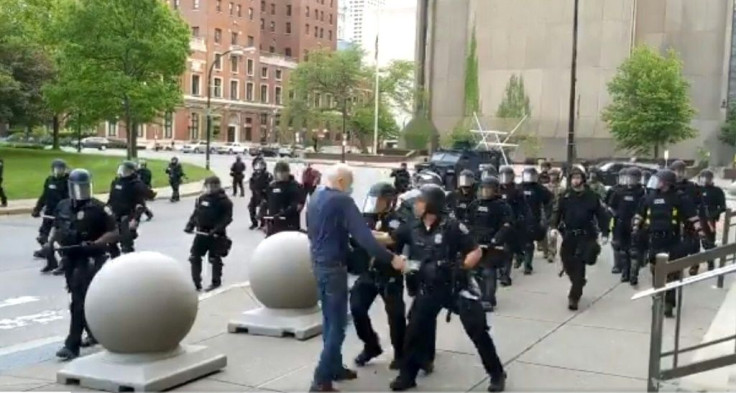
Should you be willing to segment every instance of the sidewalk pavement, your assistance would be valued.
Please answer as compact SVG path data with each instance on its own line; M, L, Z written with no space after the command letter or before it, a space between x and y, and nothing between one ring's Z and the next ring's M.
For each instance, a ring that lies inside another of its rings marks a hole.
M580 312L573 313L566 309L569 280L557 277L559 266L536 259L534 276L522 276L516 270L513 287L499 289L499 309L488 317L492 335L509 374L507 391L642 391L646 388L651 300L630 301L636 291L610 273L610 249L606 247L599 264L590 269ZM242 312L257 306L248 287L232 289L202 301L196 322L185 342L205 345L228 355L228 365L223 371L174 389L180 391L241 391L266 390L287 392L306 391L322 346L321 336L306 341L227 333L227 322ZM457 316L447 325L443 310L438 323L436 369L433 375L418 377L418 391L486 391L488 380L473 345L465 334ZM701 342L728 291L713 289L711 281L688 287L684 294L685 302L681 345L692 345ZM337 385L342 391L386 391L396 372L388 370L391 353L386 317L380 299L372 307L373 324L382 340L385 354L366 367L358 369L359 379ZM9 370L0 377L0 390L69 391L71 387L56 384L56 372L63 364L51 360L28 367ZM351 325L343 349L344 363L352 367L352 359L363 348ZM672 349L674 321L666 320L664 350ZM649 272L642 270L642 289L648 288ZM693 356L684 355L679 361L686 362ZM676 390L677 386L669 385L662 390ZM728 288L734 280L728 279Z

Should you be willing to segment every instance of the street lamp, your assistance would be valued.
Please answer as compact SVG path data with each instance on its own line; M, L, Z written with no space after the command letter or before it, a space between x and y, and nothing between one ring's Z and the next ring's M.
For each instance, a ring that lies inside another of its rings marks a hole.
M255 52L256 48L251 46L243 49L237 48L233 48L221 54L215 56L215 60L210 65L207 76L207 84L208 88L207 91L206 114L206 146L205 158L206 160L205 167L208 171L210 168L210 150L212 135L212 119L211 106L212 84L212 74L216 63L221 60L224 56L230 54L239 55Z

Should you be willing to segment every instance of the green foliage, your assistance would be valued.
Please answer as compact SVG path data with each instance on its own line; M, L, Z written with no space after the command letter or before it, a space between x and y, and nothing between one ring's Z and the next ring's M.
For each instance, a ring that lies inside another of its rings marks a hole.
M732 147L736 147L736 105L732 104L729 108L725 124L722 126L720 135L719 136L720 141Z
M401 60L394 60L385 68L381 70L379 88L383 97L387 97L389 102L394 106L406 113L412 113L415 100L420 99L419 94L415 87L414 74L415 70L415 66L414 62Z
M419 114L412 118L409 123L407 123L401 134L407 149L418 150L426 149L432 135L438 133L433 123L425 116L420 114Z
M513 74L510 78L505 90L505 95L496 112L496 117L506 119L520 119L527 115L531 115L530 106L530 101L525 91L523 77Z
M349 127L358 140L363 151L366 152L368 147L372 147L373 142L375 118L374 116L375 110L374 102L366 102L365 104L356 106L352 115L349 121ZM399 129L393 117L385 103L379 103L379 116L378 121L379 139L394 139L398 137Z
M477 43L475 27L473 28L470 45L468 53L466 57L465 76L465 83L464 88L465 95L464 99L465 113L466 117L471 116L475 113L480 113L480 95L478 70Z
M474 146L476 144L474 135L470 131L475 128L474 117L466 117L459 121L449 134L444 134L441 145L450 148L457 144L470 144Z
M136 134L133 130L133 125L151 122L167 111L173 110L181 101L182 95L179 85L179 77L185 70L189 49L190 32L186 23L163 2L150 0L141 1L119 0L79 0L70 4L63 10L64 18L57 26L56 34L61 39L58 58L60 75L58 83L48 90L53 106L58 109L68 106L69 110L83 112L83 117L89 121L107 119L124 119L128 131L129 157L136 156Z
M616 76L607 84L612 103L603 110L602 119L608 123L612 134L620 148L639 154L651 154L658 155L660 148L694 137L696 133L690 124L695 112L691 104L689 93L689 84L682 74L682 65L675 51L668 51L665 57L645 45L636 48L630 57L619 67Z

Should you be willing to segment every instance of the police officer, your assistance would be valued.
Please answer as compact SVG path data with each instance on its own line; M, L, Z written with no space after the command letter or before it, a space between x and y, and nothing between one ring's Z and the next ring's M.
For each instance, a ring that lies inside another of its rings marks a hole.
M4 163L3 159L1 157L0 160L0 207L7 207L7 197L5 193L4 189L2 185L3 181Z
M498 171L497 167L491 164L484 164L479 166L479 167L481 174L481 180L490 177L498 177Z
M299 206L302 201L302 196L298 185L291 176L289 164L284 161L278 161L274 168L274 180L269 186L266 193L266 215L271 222L267 226L267 231L266 235L269 236L284 231L294 231L299 230L300 225Z
M363 366L383 352L377 335L373 329L368 312L376 297L380 295L383 300L389 323L391 341L394 351L394 357L390 365L390 369L397 369L402 355L406 327L404 298L403 300L404 284L403 275L390 265L380 265L368 263L359 275L350 292L350 308L357 335L365 343L362 351L355 359L356 365ZM394 210L397 194L397 189L389 183L377 183L370 189L363 208L363 212L369 226L377 231L392 234L398 229L402 222L401 218ZM392 252L397 253L393 247L388 247Z
M549 190L538 182L538 174L536 168L528 167L523 170L521 188L525 201L531 213L528 222L528 228L523 251L524 259L524 274L528 275L532 273L533 269L532 263L534 254L534 242L541 242L545 237L548 225L548 217L553 196Z
M222 271L223 265L222 258L228 255L232 242L227 238L226 231L227 226L232 222L233 205L222 186L219 178L214 175L205 179L204 186L205 190L203 195L196 199L194 210L189 219L184 231L189 234L196 232L190 251L191 274L196 291L202 290L201 284L202 258L207 253L209 263L212 265L212 284L205 290L209 292L221 286Z
M152 197L152 191L140 180L136 174L136 164L130 161L124 161L118 168L117 177L111 182L109 197L107 204L111 209L116 219L120 235L120 249L115 245L111 246L110 253L113 258L119 256L121 249L123 253L129 253L134 251L134 241L137 237L137 229L141 216L145 210L145 201Z
M541 184L546 186L546 185L550 183L550 176L551 164L547 161L542 161L540 165L540 172L538 176L538 182Z
M612 247L615 253L614 258L615 267L621 274L621 282L629 282L633 286L638 285L638 274L640 267L640 248L636 244L638 239L632 237L631 223L645 195L644 188L640 185L641 171L637 168L633 167L625 170L623 174L619 175L619 184L611 196L608 205L613 217L613 236Z
M564 191L564 186L562 183L562 171L558 168L552 168L549 172L550 179L549 183L545 185L550 192L551 192L553 201L551 206L554 206L561 193ZM549 227L546 229L545 238L542 243L543 245L542 249L544 257L549 263L553 263L557 254L557 246L558 238L552 234ZM550 218L551 216L551 208L550 210Z
M168 166L165 171L169 178L169 183L172 189L172 194L170 200L172 202L176 202L180 201L179 188L182 182L183 178L187 178L180 163L177 157L172 157Z
M258 162L262 162L264 165L265 167L266 163L265 160L261 151L258 151L252 161L252 167L255 168L255 167Z
M485 311L493 311L497 304L495 293L496 293L497 269L502 267L509 258L507 247L508 235L512 232L513 214L511 207L500 197L500 184L497 178L490 176L481 180L478 190L478 200L472 204L469 215L470 219L469 223L476 241L481 247L483 254L480 264L481 302Z
M68 169L66 163L60 159L54 159L51 164L51 174L45 179L41 196L38 199L34 208L31 213L32 217L37 218L43 214L42 224L39 229L39 234L36 240L41 245L42 249L35 251L33 255L38 258L44 258L49 251L47 245L49 235L53 226L54 219L53 212L60 201L67 198L69 194L68 187ZM43 274L52 270L56 267L48 264L42 269Z
M89 339L93 339L86 325L84 310L84 304L86 293L94 275L106 259L106 250L108 245L116 241L117 232L115 219L111 210L100 201L92 197L93 191L91 175L86 169L76 169L71 172L68 179L69 197L58 203L54 212L55 219L54 241L60 245L58 250L64 260L67 287L71 294L70 312L71 316L70 330L63 347L55 355L61 359L70 360L79 356L80 348L83 344L82 339L83 330L87 330Z
M453 215L455 219L467 224L469 219L469 209L476 196L475 187L476 180L475 175L471 170L466 169L460 172L458 179L458 188L450 193L448 196L449 201L448 205L450 209L450 214Z
M516 257L515 267L519 269L524 259L523 252L523 247L526 241L527 229L525 224L530 217L530 212L521 189L515 183L515 174L512 166L504 165L499 170L500 191L502 199L506 201L512 209L514 222L513 225L513 235L509 237L509 248L511 253L507 261L499 271L500 275L499 281L502 286L510 286L512 282L510 275L511 271L512 255Z
M233 191L233 197L237 195L238 188L240 190L240 197L244 197L244 192L243 181L245 176L246 166L242 161L241 155L238 155L235 162L231 165L230 172L230 176L232 177Z
M587 183L591 190L597 194L601 200L601 201L605 201L607 191L601 181L601 176L600 171L596 168L591 168L589 172L589 176L587 180Z
M612 200L617 193L621 193L627 191L628 183L630 178L629 173L629 168L622 168L617 175L617 183L606 191L606 195L603 201L604 204L607 208L611 217L611 223L610 223L612 230L614 229L616 213L611 206ZM619 244L616 232L614 230L613 237L612 246L614 262L612 269L612 274L622 274L621 254L617 249Z
M702 201L701 189L697 184L687 179L686 171L687 166L682 160L676 160L670 165L670 169L675 173L677 180L675 186L676 190L684 193L694 205L698 213L702 213L701 201ZM683 222L684 227L681 235L683 243L686 245L686 255L691 255L700 252L701 243L696 231L692 224L688 222ZM693 267L689 270L691 275L695 275L698 271L698 267Z
M720 187L715 186L713 182L714 174L711 170L705 169L698 175L698 182L701 188L701 215L705 220L703 227L706 237L705 241L703 241L703 248L706 249L714 248L716 239L716 226L722 213L726 211L725 193ZM713 270L715 266L713 261L708 261L708 269Z
M400 168L392 170L392 171L390 176L394 178L394 186L399 194L407 191L411 183L411 177L409 172L407 169L407 163L401 163Z
M137 174L139 178L149 190L152 190L151 193L154 194L152 186L152 172L147 167L147 162L144 160L138 160ZM145 209L144 213L147 217L147 220L150 221L153 217L153 212L148 207L144 205Z
M653 270L657 253L669 253L669 260L675 260L687 255L691 249L691 245L682 242L682 227L688 222L701 238L705 238L705 234L702 230L697 210L694 204L686 194L676 189L677 176L672 170L662 169L651 177L649 183L652 190L644 199L633 222L634 232L645 231L648 237L650 250L649 259ZM665 293L665 317L673 317L673 311L676 302L674 289ZM682 273L673 273L667 277L667 281L672 281L680 279Z
M648 170L643 170L642 172L641 185L644 187L645 193L648 193L650 190L649 186L648 188L649 181L652 175L652 172Z
M429 169L424 169L414 175L413 182L413 188L418 189L427 184L434 184L441 187L444 187L444 182L441 176L437 173Z
M554 232L562 229L563 237L560 253L564 271L572 282L568 297L568 309L576 311L586 283L586 265L594 264L600 252L600 247L597 242L598 233L595 228L596 222L602 234L602 244L607 243L609 231L608 224L608 218L599 196L586 185L586 174L583 168L576 165L570 169L570 188L563 193L557 201L552 215L551 226Z
M506 376L489 333L485 314L480 303L477 285L469 275L481 259L483 253L473 240L467 226L445 215L446 195L440 186L426 185L421 188L421 194L415 204L416 221L402 225L395 235L397 250L409 245L409 265L418 267L422 282L420 291L415 298L411 308L405 341L405 352L399 375L389 386L395 391L402 391L416 386L416 376L430 355L433 346L430 340L435 337L426 334L425 330L434 324L442 307L448 307L458 314L465 330L479 352L484 367L491 379L489 391L504 391ZM463 257L456 262L459 253Z
M251 192L251 197L248 205L248 209L251 222L250 230L263 226L262 220L258 220L257 210L266 199L267 189L273 180L273 176L267 171L265 161L261 160L257 161L254 160L256 165L253 168L253 172L249 180L249 188Z

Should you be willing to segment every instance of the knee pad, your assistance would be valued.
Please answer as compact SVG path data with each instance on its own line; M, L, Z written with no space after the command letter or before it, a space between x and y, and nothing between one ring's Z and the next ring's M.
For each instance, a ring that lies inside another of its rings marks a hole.
M222 260L219 256L217 257L212 256L208 256L208 262L214 266L222 266Z

